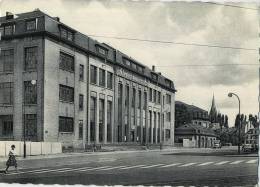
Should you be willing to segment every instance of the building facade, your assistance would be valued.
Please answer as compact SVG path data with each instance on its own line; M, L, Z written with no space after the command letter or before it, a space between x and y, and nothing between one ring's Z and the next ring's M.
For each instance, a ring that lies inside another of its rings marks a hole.
M0 18L0 29L1 37L0 46L1 50L0 71L0 140L16 140L41 141L62 142L64 146L70 146L82 148L89 144L116 144L121 143L152 144L161 143L174 145L175 91L173 82L165 77L121 52L106 44L100 43L60 22L59 18L49 16L39 10L31 12L19 14L15 17L9 14Z

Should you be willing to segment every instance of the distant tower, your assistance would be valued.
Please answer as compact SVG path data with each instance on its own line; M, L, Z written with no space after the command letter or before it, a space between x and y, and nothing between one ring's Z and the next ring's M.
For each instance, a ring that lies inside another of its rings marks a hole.
M217 121L217 111L215 103L214 94L213 95L213 96L211 108L209 114L210 122L212 123L216 123Z

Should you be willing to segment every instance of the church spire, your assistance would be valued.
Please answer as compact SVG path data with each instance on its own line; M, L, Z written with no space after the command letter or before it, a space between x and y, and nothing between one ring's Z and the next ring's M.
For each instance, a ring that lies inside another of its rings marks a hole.
M210 119L210 120L212 123L216 121L217 115L217 111L215 103L215 101L214 92L213 94L212 103L209 115Z

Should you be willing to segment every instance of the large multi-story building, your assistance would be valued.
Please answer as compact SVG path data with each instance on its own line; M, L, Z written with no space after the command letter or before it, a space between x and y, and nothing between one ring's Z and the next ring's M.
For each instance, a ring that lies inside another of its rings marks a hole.
M1 47L0 74L0 140L23 140L23 136L29 141L52 141L62 142L65 146L83 147L89 144L112 144L129 142L140 143L157 143L161 142L173 145L174 141L175 88L173 82L158 73L128 56L108 45L94 40L87 36L60 22L60 18L47 15L39 10L31 12L19 14L15 16L9 13L0 18Z

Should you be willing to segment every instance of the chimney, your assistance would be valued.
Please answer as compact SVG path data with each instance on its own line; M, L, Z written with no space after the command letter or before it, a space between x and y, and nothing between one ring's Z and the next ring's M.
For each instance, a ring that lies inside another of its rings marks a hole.
M14 18L14 15L10 12L6 12L6 20L9 20Z
M159 75L161 75L161 72L158 72Z
M58 17L53 17L56 21L60 22L60 18Z
M152 71L155 72L155 66L153 65L152 67Z

